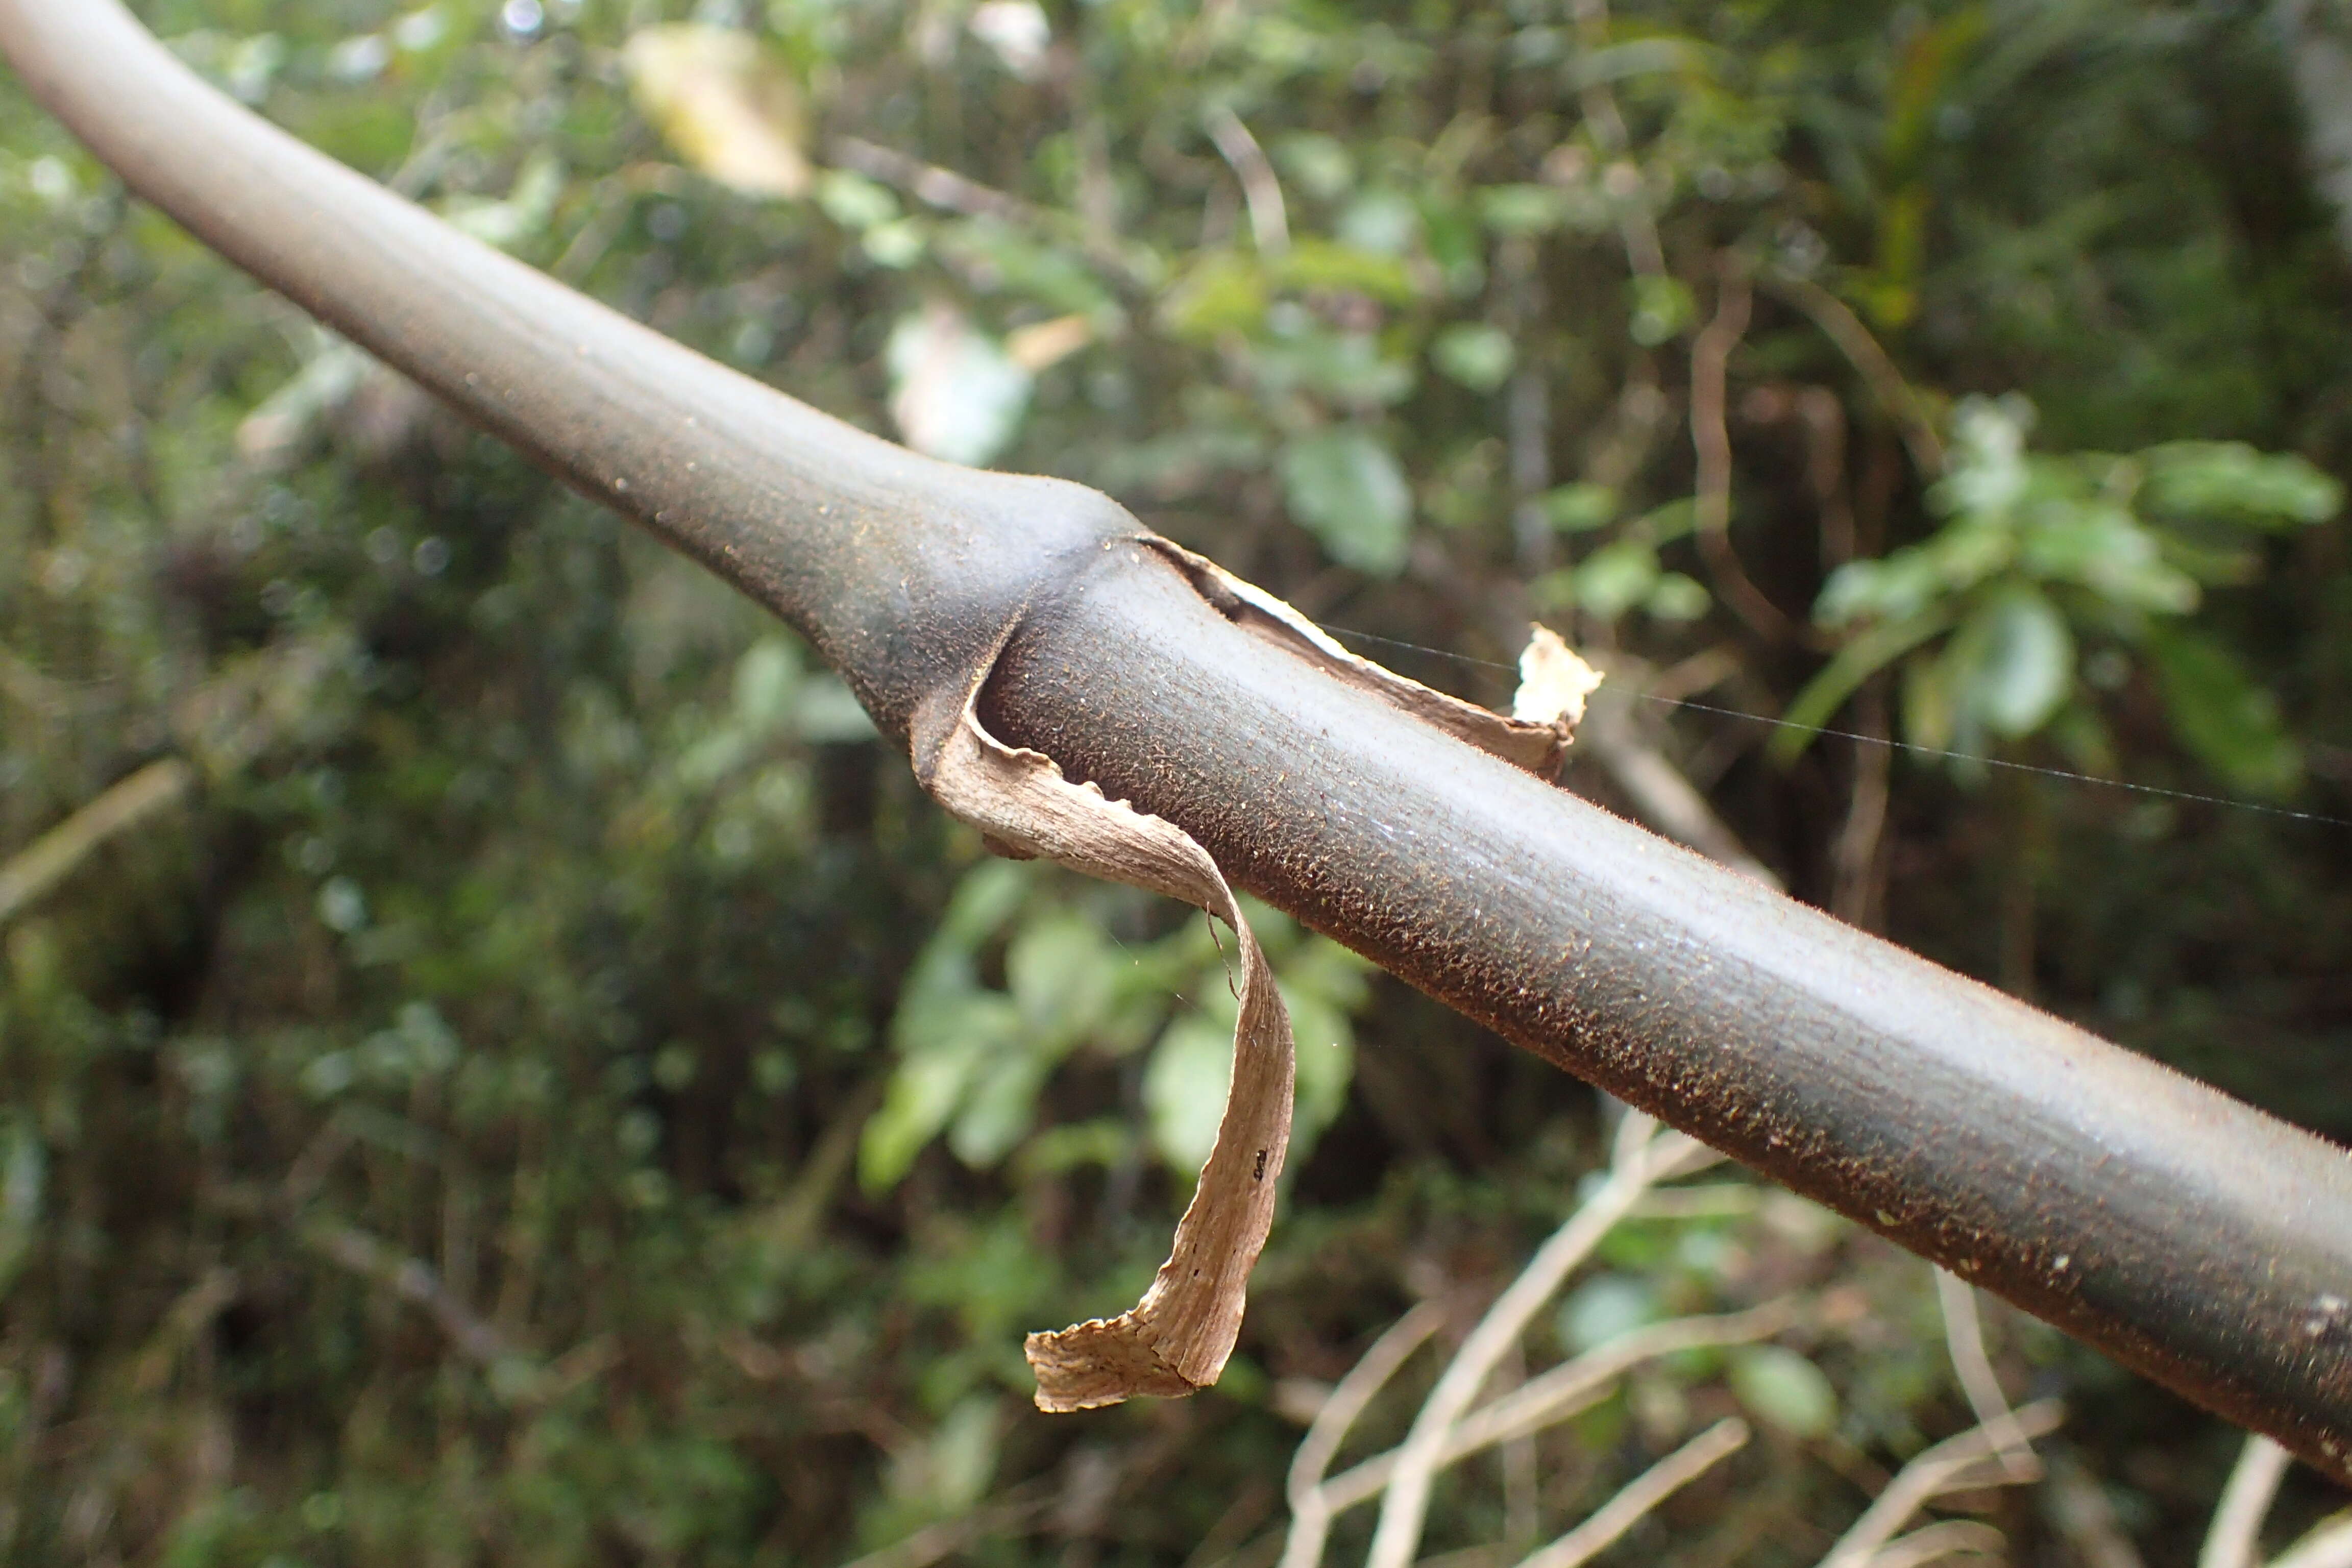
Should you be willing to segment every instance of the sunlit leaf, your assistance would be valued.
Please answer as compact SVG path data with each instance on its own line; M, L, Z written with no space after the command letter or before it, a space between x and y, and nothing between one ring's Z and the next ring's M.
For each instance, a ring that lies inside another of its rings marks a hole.
M1027 408L1033 377L951 306L936 301L901 320L891 334L885 354L892 383L890 410L907 444L926 455L971 465L984 464L1009 446Z
M1008 334L1003 347L1008 359L1024 370L1035 374L1086 347L1094 338L1094 328L1085 314L1071 314L1020 327Z
M1376 576L1393 576L1405 563L1412 501L1401 465L1391 451L1371 431L1350 424L1295 439L1284 448L1277 465L1291 516L1318 538L1333 560Z
M981 1170L992 1167L1015 1147L1034 1123L1038 1094L1053 1064L1050 1059L1020 1048L998 1054L978 1073L950 1126L947 1142L951 1152L966 1165Z
M1575 568L1574 594L1579 606L1601 620L1615 620L1643 600L1661 579L1661 570L1654 547L1642 541L1620 540L1601 547Z
M1033 0L984 0L971 11L967 29L992 52L1007 71L1024 81L1036 80L1044 72L1052 38L1052 26L1043 8Z
M1954 411L1947 474L1931 493L1931 499L1947 512L2001 513L2024 495L2028 481L2023 444L2035 417L2032 403L2014 393L1997 399L1976 397L1965 398Z
M1662 1316L1654 1288L1646 1280L1622 1274L1604 1273L1582 1282L1563 1300L1555 1316L1555 1327L1563 1344L1573 1353L1583 1353L1656 1321Z
M851 171L829 170L815 184L816 205L831 219L844 227L863 232L899 219L902 210L896 195L886 186Z
M1650 616L1662 621L1685 622L1699 619L1712 605L1712 596L1702 584L1684 574L1668 572L1663 574L1652 587L1643 601L1642 607Z
M806 116L800 90L782 60L767 52L753 36L737 29L698 24L673 24L643 28L632 36L622 55L639 108L685 161L701 173L746 194L793 198L808 192L812 173L806 154Z
M1848 562L1831 574L1814 607L1815 623L1832 628L1869 620L1892 622L1915 618L1947 602L2008 564L2017 549L2014 532L2005 528L1981 525L1964 519L1946 527L1928 542L1898 550L1880 559Z
M2335 516L2343 504L2342 484L2298 456L2264 454L2243 443L2182 441L2158 446L2137 455L2146 470L2141 498L2154 510L2179 518L2215 517L2274 526L2317 523Z
M1448 377L1475 391L1493 392L1508 378L1516 362L1515 345L1509 335L1497 327L1482 323L1450 326L1433 340L1430 352L1433 363Z
M2082 504L2053 503L2028 508L2018 536L2018 559L2026 571L2040 579L2076 581L2115 603L2165 615L2184 614L2196 607L2201 595L2195 581L2167 561L2158 539L2121 507L2105 500Z
M1155 1148L1173 1170L1188 1177L1200 1169L1213 1145L1232 1074L1233 1044L1230 1023L1213 1016L1191 1016L1171 1024L1155 1048L1145 1074L1142 1094Z
M1213 340L1228 331L1253 331L1263 322L1271 294L1264 270L1256 258L1226 250L1202 255L1161 299L1158 312L1160 324L1171 336L1186 340Z
M1300 132L1283 137L1274 145L1275 161L1287 177L1318 200L1331 201L1343 195L1355 179L1355 160L1344 142L1328 134Z
M1566 209L1562 194L1550 186L1529 184L1517 184L1487 187L1476 193L1480 219L1495 233L1508 236L1527 236L1547 232L1562 225Z
M2022 588L2000 595L1981 606L1956 634L1953 655L1961 672L1959 698L1993 733L2010 737L2022 736L2040 727L2063 700L2074 686L2074 652L2073 637L2058 610L2042 595Z
M1370 248L1310 237L1300 239L1270 265L1278 286L1297 290L1325 289L1354 291L1393 305L1409 301L1415 293L1409 270L1395 258Z
M541 153L525 162L506 198L495 200L474 198L455 199L444 205L442 216L459 229L501 249L511 249L545 230L564 187L564 170L553 158Z
M1406 254L1422 227L1422 213L1409 197L1392 190L1373 190L1357 198L1341 216L1336 227L1339 237L1352 247L1372 254L1392 257Z
M1828 1378L1816 1364L1796 1352L1777 1345L1741 1348L1731 1356L1729 1380L1732 1389L1748 1411L1761 1420L1800 1437L1816 1438L1827 1436L1837 1423L1838 1397Z
M1543 497L1544 513L1554 528L1563 532L1582 532L1604 526L1619 513L1620 502L1616 492L1608 487L1591 483L1578 483L1557 487Z
M921 1150L949 1124L972 1079L986 1061L988 1040L977 1033L954 1037L903 1058L890 1076L883 1104L865 1124L857 1153L860 1185L872 1194L887 1191L902 1179Z
M1688 285L1669 275L1643 274L1633 279L1633 306L1629 329L1634 342L1647 347L1663 344L1687 329L1696 321L1696 301Z
M1036 1045L1068 1040L1100 1025L1113 993L1114 950L1097 924L1076 911L1065 911L1028 921L1009 945L1005 959L1007 985Z

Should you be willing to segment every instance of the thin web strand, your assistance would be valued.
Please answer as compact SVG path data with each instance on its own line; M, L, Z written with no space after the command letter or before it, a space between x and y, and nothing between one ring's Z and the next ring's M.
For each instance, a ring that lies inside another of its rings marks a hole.
M2352 828L2352 819L2234 798L2132 782L1954 750L1928 747L1907 742L1827 727L1808 725L1686 699L1668 698L1643 692L1635 694L1644 701L1738 720L1760 725L1883 747L1923 758L1958 762L2133 793L2152 797L2237 810L2340 828ZM1322 629L1333 635L1414 652L1474 667L1515 672L1514 666L1348 628L1326 625Z

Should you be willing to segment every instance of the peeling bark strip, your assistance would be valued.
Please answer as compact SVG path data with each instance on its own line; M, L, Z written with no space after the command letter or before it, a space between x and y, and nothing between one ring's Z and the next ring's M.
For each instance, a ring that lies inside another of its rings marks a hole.
M1589 696L1601 678L1551 632L1538 626L1520 663L1523 687L1511 716L1501 716L1397 674L1345 648L1288 603L1169 540L1150 535L1142 542L1174 562L1209 602L1230 620L1355 689L1368 693L1408 715L1549 781L1556 775Z
M1145 1396L1181 1397L1214 1384L1238 1339L1249 1276L1270 1232L1292 1123L1296 1043L1278 986L1225 879L1208 852L1178 826L1108 797L1096 783L1073 784L1050 756L1005 744L988 732L976 710L994 657L956 693L951 687L917 708L911 730L918 781L947 811L981 830L992 850L1013 858L1045 858L1077 871L1181 900L1224 921L1237 935L1242 968L1232 1078L1216 1139L1163 1265L1138 1305L1122 1315L1028 1336L1024 1350L1036 1377L1038 1408L1062 1414ZM1598 676L1549 631L1538 626L1521 662L1524 677L1510 720L1456 700L1343 652L1353 682L1410 710L1432 708L1448 714L1453 728L1511 761L1515 752L1553 773ZM1145 542L1181 559L1195 583L1228 586L1286 649L1325 663L1337 649L1289 605L1155 537Z
M2352 1476L2352 1153L1772 892L1483 754L1472 719L1413 698L1212 571L1189 568L1107 497L1059 481L965 470L910 455L691 352L478 243L289 138L204 84L110 0L0 0L0 47L28 89L131 185L206 243L574 486L635 520L798 627L902 745L924 700L948 691L936 746L989 669L987 728L1190 834L1227 879L1546 1058L2088 1342L2192 1400L2275 1437L2336 1478ZM1289 643L1313 657L1269 658L1267 633Z
M982 829L994 849L1016 858L1042 857L1086 873L1181 900L1228 923L1238 938L1242 967L1232 1080L1216 1139L1166 1259L1139 1305L1120 1316L1029 1336L1024 1349L1037 1379L1036 1405L1047 1412L1067 1412L1114 1404L1139 1395L1182 1396L1216 1382L1239 1334L1248 1276L1270 1232L1292 1117L1295 1058L1290 1022L1273 975L1230 888L1205 849L1175 825L1108 799L1093 783L1073 784L1048 756L1004 745L985 731L974 710L984 670L946 723L919 709L915 724L916 768L923 786L950 813Z

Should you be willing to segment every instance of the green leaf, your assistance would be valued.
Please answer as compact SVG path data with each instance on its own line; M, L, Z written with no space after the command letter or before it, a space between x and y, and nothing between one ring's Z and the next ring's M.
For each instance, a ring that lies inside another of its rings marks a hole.
M1680 280L1666 275L1643 275L1633 279L1633 309L1629 329L1634 342L1644 346L1656 346L1669 341L1691 325L1696 318L1696 302L1688 287Z
M1545 184L1514 184L1488 187L1476 193L1480 217L1489 229L1503 236L1528 236L1547 232L1560 226L1567 208L1561 193Z
M2028 507L2018 541L2018 561L2027 573L2040 579L2077 582L2114 603L2164 615L2184 614L2195 608L2200 596L2196 581L2166 562L2159 540L2125 510L2110 502L2080 503L2053 500Z
M1318 289L1359 292L1387 303L1402 305L1416 295L1410 272L1400 259L1374 249L1309 237L1300 239L1272 266L1276 280L1284 288L1299 290Z
M1383 356L1380 340L1367 332L1336 332L1310 328L1293 335L1268 336L1250 344L1249 363L1264 392L1276 394L1303 387L1332 405L1357 408L1390 405L1410 394L1416 377L1411 362Z
M768 735L785 728L793 714L793 700L803 673L796 646L779 636L761 638L737 661L732 691L735 724L753 735Z
M950 1150L966 1165L979 1170L994 1166L1017 1145L1034 1123L1038 1094L1053 1065L1053 1058L1041 1053L1017 1050L989 1062L971 1084L949 1133Z
M1488 393L1497 389L1509 376L1516 362L1516 349L1510 336L1492 324L1464 324L1447 328L1432 342L1430 352L1432 362L1442 374L1474 391Z
M648 27L633 34L622 54L637 104L685 161L710 177L744 193L794 198L808 191L812 175L806 154L808 119L800 89L784 65L749 33L718 26L680 24Z
M1277 965L1277 978L1292 1023L1297 1047L1297 1081L1291 1161L1294 1168L1304 1163L1318 1133L1339 1117L1354 1073L1354 1044L1349 1012L1365 994L1364 961L1326 939L1315 936ZM1203 976L1204 984L1223 984L1221 969Z
M1474 296L1483 288L1486 278L1486 237L1464 206L1441 199L1432 199L1422 207L1421 235L1431 258L1443 273L1448 291L1458 300Z
M2138 454L2147 470L2139 499L2150 510L2177 518L2220 518L2272 527L2319 523L2336 515L2344 502L2341 484L2300 457L2264 454L2243 443L2182 441L2161 445Z
M949 902L937 940L968 951L998 932L1020 908L1035 879L1038 863L990 858L976 866L960 880Z
M1928 612L1930 607L1978 584L2011 563L2017 544L2014 533L2006 527L1964 519L1948 525L1925 543L1896 550L1882 559L1850 562L1832 572L1814 607L1815 624L1832 628L1861 620L1905 621Z
M858 1174L861 1186L871 1194L887 1192L903 1178L922 1149L948 1124L984 1055L978 1041L965 1039L908 1056L893 1070L882 1105L867 1121L859 1140Z
M1562 532L1580 532L1601 528L1615 518L1619 509L1619 497L1611 487L1589 483L1577 483L1559 487L1548 492L1543 499L1544 511L1552 527Z
M1027 409L1034 382L1029 372L1013 362L995 340L979 331L954 308L937 301L903 317L891 332L885 355L892 384L889 408L908 447L951 462L980 466L1000 454L1012 441Z
M845 681L828 672L810 678L801 687L792 713L791 730L803 741L822 744L839 744L875 738L878 733L869 715Z
M2286 732L2276 699L2252 680L2225 647L2203 634L2179 629L2151 630L2145 644L2155 666L2177 736L2193 754L2237 790L2278 796L2291 792L2301 780L2302 763L2299 749Z
M1146 1070L1142 1093L1154 1145L1170 1165L1189 1178L1204 1163L1213 1145L1231 1078L1233 1049L1230 1024L1211 1016L1197 1015L1178 1020L1163 1035Z
M1799 694L1783 714L1783 725L1766 745L1766 756L1777 765L1787 767L1801 756L1817 732L1867 678L1947 628L1950 622L1949 610L1939 608L1903 621L1890 622L1873 628L1849 642Z
M1956 636L1952 653L1961 679L1960 696L1970 712L1996 734L2015 738L2033 731L2053 713L2074 688L2074 642L2060 612L2040 593L2021 588L2000 595L1980 606Z
M1277 465L1291 516L1318 538L1333 560L1373 576L1393 576L1405 563L1412 502L1403 471L1393 454L1369 429L1347 425L1295 439L1284 448Z
M2045 736L2074 769L2095 777L2113 778L2120 767L2113 737L2096 709L2085 701L2073 701L2063 706L2044 729Z
M1405 255L1423 228L1422 212L1408 196L1391 190L1375 190L1361 195L1343 212L1337 226L1338 236L1351 247L1369 253L1393 258Z
M1680 497L1661 504L1636 519L1627 527L1626 536L1652 547L1660 547L1695 533L1698 524L1698 510L1695 497Z
M1997 398L1964 397L1954 411L1947 476L1931 489L1929 500L1939 510L1956 514L2000 514L2025 496L2030 479L2024 451L2025 438L2036 417L2032 402L2014 392Z
M1686 574L1669 572L1661 576L1643 602L1643 609L1655 619L1672 622L1685 622L1698 619L1706 613L1712 603L1712 597L1705 586Z
M1094 923L1072 910L1052 912L1025 926L1012 941L1005 956L1008 988L1020 1008L1024 1028L1031 1033L1039 1047L1066 1045L1096 1026L1108 1009L1115 984L1114 959L1108 940Z
M985 1493L998 1461L1003 1426L996 1397L975 1394L958 1402L927 1441L902 1451L894 1461L889 1482L894 1491L919 1496L943 1517L953 1517L971 1510Z
M986 281L986 289L1034 301L1056 315L1079 314L1103 324L1119 320L1117 299L1079 256L1035 240L999 221L984 218L950 225L935 243L938 253Z
M1209 342L1230 331L1254 331L1263 323L1272 294L1259 261L1231 250L1202 253L1186 272L1162 297L1158 310L1159 324L1171 336L1182 341Z
M1562 1300L1554 1322L1561 1342L1573 1353L1580 1354L1659 1320L1662 1314L1654 1288L1645 1279L1623 1274L1601 1274L1580 1285Z
M1283 172L1317 200L1330 201L1344 194L1355 178L1355 162L1345 143L1328 134L1300 132L1283 137L1275 146L1274 156Z
M1572 89L1620 80L1647 73L1687 73L1696 76L1712 75L1722 53L1712 46L1696 39L1672 35L1658 35L1612 44L1581 53L1564 77Z
M817 205L835 223L844 227L863 232L897 220L903 215L897 196L886 186L849 171L835 170L824 174L814 187Z
M1615 620L1649 595L1661 579L1661 570L1654 548L1641 540L1618 540L1595 552L1576 568L1573 580L1576 603L1583 609L1602 620Z
M1835 1426L1838 1410L1837 1394L1826 1375L1810 1359L1784 1347L1768 1345L1746 1348L1732 1355L1728 1380L1735 1394L1757 1418L1801 1437L1816 1438L1827 1436Z

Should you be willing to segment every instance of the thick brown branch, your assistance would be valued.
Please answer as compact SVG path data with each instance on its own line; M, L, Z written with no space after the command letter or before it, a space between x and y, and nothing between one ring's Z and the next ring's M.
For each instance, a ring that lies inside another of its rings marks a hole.
M1517 1042L2079 1335L2216 1410L2274 1436L2337 1477L2352 1468L2352 1156L2194 1082L1857 931L1618 820L1431 727L1223 616L1112 502L1071 485L960 470L911 456L713 364L479 245L284 137L203 86L108 0L0 0L0 46L33 90L131 184L211 244L579 487L629 513L803 628L900 741L918 701L1003 650L979 716L991 731L1184 829L1228 876Z

